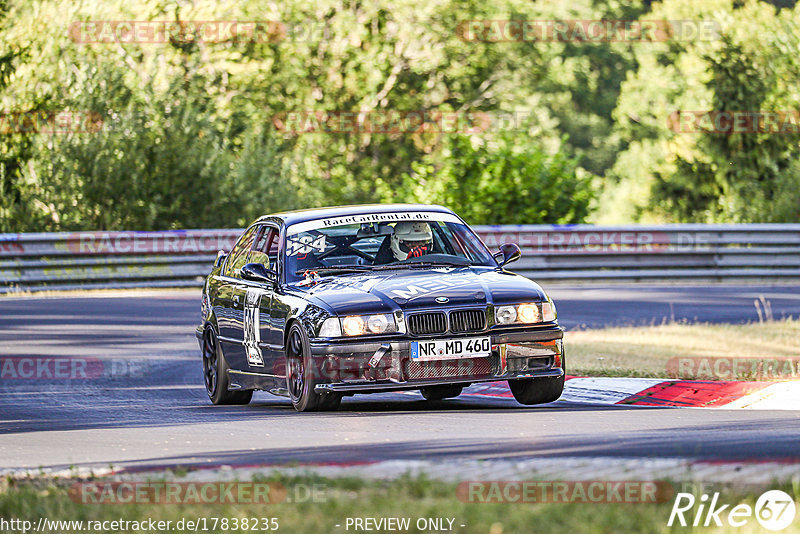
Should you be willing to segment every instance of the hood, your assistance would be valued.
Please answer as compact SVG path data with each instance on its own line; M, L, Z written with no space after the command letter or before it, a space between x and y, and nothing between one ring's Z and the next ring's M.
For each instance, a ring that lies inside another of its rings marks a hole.
M311 287L294 286L309 296L320 300L339 315L395 311L399 309L412 311L417 309L515 303L540 301L548 298L538 284L522 276L489 268L460 268L444 267L438 269L373 272L324 278Z

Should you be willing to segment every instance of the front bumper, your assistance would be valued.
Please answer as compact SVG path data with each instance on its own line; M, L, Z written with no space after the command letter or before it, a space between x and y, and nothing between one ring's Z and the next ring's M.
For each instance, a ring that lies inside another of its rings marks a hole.
M362 392L394 391L449 384L465 384L538 377L559 378L563 376L563 330L557 327L524 331L492 333L476 333L460 336L447 336L448 339L487 336L491 338L492 353L489 357L454 359L422 362L410 359L410 344L413 339L363 340L311 341L311 356L318 377L314 391L350 394Z

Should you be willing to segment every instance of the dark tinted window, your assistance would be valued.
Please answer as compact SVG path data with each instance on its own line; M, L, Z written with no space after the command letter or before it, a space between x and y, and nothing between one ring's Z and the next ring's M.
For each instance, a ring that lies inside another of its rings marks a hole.
M238 277L240 268L247 262L248 254L253 244L254 239L256 235L257 226L253 226L246 231L232 249L227 261L224 274L227 276Z
M250 255L249 262L261 263L269 268L276 269L277 256L278 250L278 242L279 232L275 227L264 226L259 231L252 251Z

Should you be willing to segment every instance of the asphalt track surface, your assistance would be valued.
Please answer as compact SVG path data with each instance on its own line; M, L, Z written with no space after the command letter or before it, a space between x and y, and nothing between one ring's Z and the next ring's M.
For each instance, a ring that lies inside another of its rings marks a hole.
M97 359L103 372L93 379L3 379L0 383L0 468L64 468L69 466L138 467L185 465L253 465L298 462L342 463L394 459L501 459L564 456L574 457L681 458L704 460L800 460L800 411L763 411L606 406L561 402L534 408L519 406L513 400L467 397L428 404L419 395L387 394L346 398L339 412L297 414L287 400L259 392L246 407L214 407L209 403L202 385L199 351L192 331L200 317L199 295L184 290L108 297L0 298L0 355L44 359L61 356ZM800 287L722 286L718 287L633 287L552 288L563 326L573 328L660 323L664 318L689 321L744 322L758 320L753 301L762 296L771 302L774 317L800 316Z

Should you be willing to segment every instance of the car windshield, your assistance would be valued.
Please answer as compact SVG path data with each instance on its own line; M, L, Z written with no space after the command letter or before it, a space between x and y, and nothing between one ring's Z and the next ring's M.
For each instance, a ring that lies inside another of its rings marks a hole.
M420 212L375 214L335 217L299 223L289 226L286 231L285 260L287 280L294 283L316 273L341 273L391 269L478 265L495 267L496 263L489 252L472 231L457 217L449 213Z

